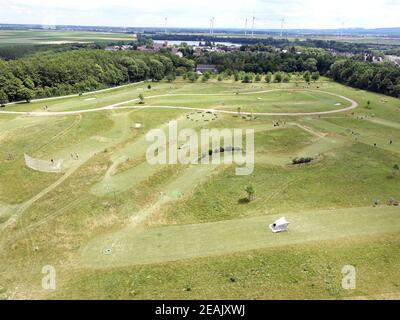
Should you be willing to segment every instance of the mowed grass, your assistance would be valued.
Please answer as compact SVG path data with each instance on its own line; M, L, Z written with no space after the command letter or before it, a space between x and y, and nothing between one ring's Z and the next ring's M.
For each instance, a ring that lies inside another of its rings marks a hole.
M34 100L29 103L19 103L9 104L5 110L14 111L43 111L43 108L47 106L49 112L82 110L87 109L93 109L107 106L126 101L134 101L138 102L138 98L139 94L146 94L150 95L165 94L167 89L169 88L169 84L164 82L160 83L135 83L111 89L105 89L105 91L87 92L83 96L75 95L71 95L63 97L56 97L44 100L42 99ZM151 89L147 89L149 84L151 85Z
M400 209L385 206L381 208L373 208L369 207L328 211L296 212L286 212L285 217L292 225L289 232L279 235L269 233L268 225L281 217L278 216L265 216L200 224L150 228L151 229L135 228L127 228L118 232L94 239L82 251L82 261L85 266L101 269L139 264L148 264L224 254L239 251L246 251L261 248L276 247L307 242L356 237L357 236L400 232ZM103 253L108 249L113 251L109 254Z
M261 92L252 94L246 93L237 94L233 93L221 93L218 95L207 95L207 93L201 93L205 96L199 96L194 100L195 96L177 94L167 97L153 98L149 99L148 104L152 105L161 106L165 105L170 106L174 106L221 109L235 111L239 109L244 112L306 112L325 111L339 109L346 107L350 103L342 99L322 92L314 91L306 91L301 89L290 91L282 91L275 89L269 89L272 91Z
M159 220L168 223L196 223L264 214L274 214L297 210L369 206L376 199L386 202L389 198L398 196L400 182L399 177L389 179L394 164L400 162L400 157L366 145L356 143L350 147L344 147L325 154L322 160L310 165L295 167L285 167L256 163L254 175L246 177L237 177L233 168L226 170L195 190L192 198L184 199L169 207L162 213L164 217ZM255 200L248 204L241 204L241 199L246 198L245 188L251 184L255 190Z
M400 258L400 245L398 233L383 235L372 235L343 239L299 244L261 250L256 250L214 257L202 258L150 265L123 267L101 270L88 270L80 267L72 273L66 270L59 273L60 287L50 298L85 299L99 298L104 299L346 299L351 298L372 299L389 297L396 299L400 297L400 280L398 271ZM357 290L344 290L341 285L343 276L341 272L344 265L352 265L356 267L357 274Z
M250 120L223 114L211 123L198 123L196 128L255 128L256 162L254 175L247 177L235 176L235 166L221 166L213 170L197 170L196 166L166 166L130 185L131 175L126 175L123 189L118 192L92 193L93 187L102 182L111 167L111 178L137 169L137 164L143 162L144 136L150 129L164 126L170 120L186 116L186 111L157 109L105 111L65 117L46 118L0 115L0 141L3 155L10 150L19 154L26 142L32 143L31 153L41 158L68 157L72 151L80 154L80 162L68 161L68 168L77 167L70 177L28 207L16 220L4 228L2 211L13 212L16 203L21 204L62 177L29 171L29 175L21 175L26 169L20 159L8 162L1 160L0 237L0 297L12 299L23 298L126 298L131 299L162 298L242 298L246 299L315 298L362 298L399 297L399 210L385 205L390 196L399 199L400 176L392 177L394 164L400 163L399 147L397 143L400 100L356 90L327 81L311 84L311 89L328 91L356 100L360 107L347 113L317 117L260 117ZM151 96L178 93L232 94L273 89L301 89L301 85L256 83L247 85L233 82L188 83L179 80L173 83L151 83L152 89L147 88L148 83L134 85L80 97L71 97L7 106L4 110L39 110L45 105L52 111L91 109L118 103L135 106L139 93L145 94L145 106L153 103ZM51 293L40 288L43 265L54 265L57 271L57 290ZM357 290L349 291L341 289L342 267L349 264L357 267ZM265 225L284 215L292 222L289 234L272 235ZM117 239L112 263L98 264L99 260L110 258L102 253L108 242L103 239ZM317 160L310 165L295 167L289 165L294 156L317 156ZM204 102L209 107L208 96L185 96L190 107ZM247 195L244 189L252 184L256 192L254 201L246 204L243 200ZM350 129L361 132L362 139L354 140ZM376 198L382 203L377 209L371 206ZM277 119L287 123L278 127L272 126ZM391 136L395 136L393 145L387 144ZM283 104L288 102L287 95L282 94ZM142 128L134 128L134 123L142 123ZM364 108L370 99L372 109Z
M277 130L260 132L255 134L255 142L254 140L256 154L262 153L266 155L274 153L275 154L286 154L294 152L303 148L312 143L312 136L307 132L296 127L286 126Z
M4 136L0 148L0 153L2 157L0 164L0 170L3 181L0 185L0 201L7 203L19 203L30 198L60 177L61 175L36 172L26 167L24 157L24 152L33 157L49 161L56 158L58 150L66 148L77 144L87 139L93 135L109 130L112 126L112 121L104 114L89 114L83 116L48 118L45 122L38 118L22 118L11 120L18 129L12 128L3 131ZM10 154L12 158L8 160Z

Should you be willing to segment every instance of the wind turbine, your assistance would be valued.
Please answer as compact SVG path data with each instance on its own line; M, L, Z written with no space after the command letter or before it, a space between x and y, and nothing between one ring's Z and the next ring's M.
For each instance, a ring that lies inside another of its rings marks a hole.
M340 38L343 39L344 31L344 22L342 22L341 30L340 34Z
M256 19L253 15L252 20L252 37L254 37L254 33L255 23L255 19Z
M169 18L165 17L165 34L167 34L167 31L168 19Z
M283 38L283 33L285 21L285 18L282 18L281 21L281 30L280 37Z
M246 18L245 21L245 36L247 36L247 32L248 22L248 18Z

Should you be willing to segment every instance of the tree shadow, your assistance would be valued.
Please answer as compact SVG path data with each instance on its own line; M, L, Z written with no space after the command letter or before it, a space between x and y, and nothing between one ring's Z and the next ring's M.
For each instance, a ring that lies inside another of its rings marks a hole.
M250 203L249 199L247 198L242 198L238 200L238 203L241 204L246 204Z

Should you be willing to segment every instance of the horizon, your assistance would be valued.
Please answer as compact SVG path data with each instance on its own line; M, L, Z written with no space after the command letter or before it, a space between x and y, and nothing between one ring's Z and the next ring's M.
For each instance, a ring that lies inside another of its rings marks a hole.
M108 25L102 25L80 24L68 24L46 25L39 23L0 23L0 26L31 26L44 28L47 27L85 27L89 28L91 27L108 28L143 29L156 29L165 30L165 27L155 26L128 26L114 25L116 26ZM399 26L389 27L384 27L368 28L363 27L333 28L285 28L285 30L290 30L294 31L298 30L323 31L355 30L389 30L400 29L400 23ZM171 26L166 29L196 30L207 30L210 28L204 27L183 27ZM238 30L236 31L244 30L244 28L228 27L215 27L214 30ZM255 30L260 31L281 31L281 28L255 28Z
M244 29L246 18L248 19L247 28L252 28L252 17L255 17L254 29L259 30L280 30L284 18L284 28L290 30L384 29L400 27L397 14L400 10L400 1L394 0L379 0L366 4L360 0L350 2L343 0L338 0L333 3L324 4L324 10L320 11L313 9L321 4L315 0L289 0L284 3L276 0L251 0L244 9L240 0L231 1L228 10L223 0L205 0L201 3L192 3L188 4L182 0L174 0L167 2L160 0L153 0L150 4L137 1L118 0L111 6L104 0L89 4L74 0L65 3L58 0L54 1L0 0L0 5L5 9L0 12L0 24L21 24L51 26L101 26L125 28L165 28L165 18L167 18L167 29L208 29L210 25L210 18L215 17L214 30L229 29ZM384 26L380 21L385 21Z

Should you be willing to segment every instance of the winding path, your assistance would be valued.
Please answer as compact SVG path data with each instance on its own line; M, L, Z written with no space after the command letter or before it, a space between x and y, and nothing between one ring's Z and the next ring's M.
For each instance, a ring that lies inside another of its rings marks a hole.
M237 111L232 111L216 109L200 108L187 107L167 106L145 106L141 105L129 106L123 106L123 105L139 101L139 99L134 99L107 106L97 108L69 111L49 112L37 111L39 112L31 111L33 112L19 111L0 111L0 114L17 115L31 116L36 117L61 116L78 115L78 114L95 112L111 110L132 109L176 109L196 111L210 111L215 113L232 114L237 114ZM334 114L352 110L358 107L358 103L350 98L329 92L323 91L315 91L318 92L334 96L350 102L352 104L345 108L333 110L314 112L283 112L279 113L263 112L241 112L242 115L276 116L310 116ZM231 94L165 94L163 95L158 95L146 97L146 99L149 99L165 97L184 96L228 96ZM258 94L276 91L282 91L280 88L275 90L269 90L263 91L239 93L242 95ZM313 92L316 90L306 90ZM236 95L235 93L230 95Z

